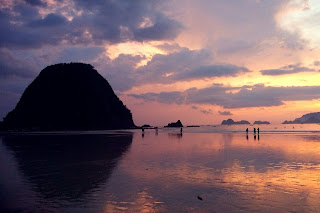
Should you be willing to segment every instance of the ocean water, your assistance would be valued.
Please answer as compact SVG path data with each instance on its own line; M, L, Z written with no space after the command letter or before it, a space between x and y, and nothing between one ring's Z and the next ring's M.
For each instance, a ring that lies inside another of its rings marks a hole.
M270 125L248 126L250 133L245 133L246 125L228 126L207 126L184 128L182 135L179 128L154 130L149 128L142 134L141 130L120 131L72 132L4 134L0 136L0 212L320 212L320 125L314 124L302 125ZM260 128L260 134L253 135L253 127Z

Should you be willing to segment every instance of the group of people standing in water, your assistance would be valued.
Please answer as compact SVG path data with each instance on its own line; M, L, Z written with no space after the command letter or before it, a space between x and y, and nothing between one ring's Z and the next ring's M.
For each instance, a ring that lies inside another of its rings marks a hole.
M256 139L256 131L258 134L258 141L260 139L259 134L260 130L258 127L257 129L255 128L253 129L254 135L254 139ZM248 131L249 131L247 127L246 132L246 137L248 141Z
M256 130L256 128L254 128L254 134L256 134L257 131L258 134L259 134L259 130L260 131L258 127L257 130L256 132ZM246 130L246 133L248 133L249 129L248 131L248 127Z

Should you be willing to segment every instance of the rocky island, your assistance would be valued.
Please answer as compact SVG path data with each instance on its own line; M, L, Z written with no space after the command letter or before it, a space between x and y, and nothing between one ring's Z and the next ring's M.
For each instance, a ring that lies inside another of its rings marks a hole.
M253 124L255 125L266 124L267 124L267 125L271 123L267 121L255 121Z
M312 123L320 123L320 112L316 112L314 113L310 113L306 114L299 118L294 119L296 120L291 121L287 121L287 120L282 123L283 124L295 124Z
M163 127L183 127L183 126L180 120L176 121L178 122L174 122L170 123L166 126Z
M5 130L34 130L38 131L65 130L92 130L115 129L125 129L135 127L130 110L128 109L116 95L106 79L104 79L90 64L76 63L58 64L46 67L26 89L13 111L9 112L3 121L2 128Z
M223 120L221 124L222 125L231 125L242 124L246 124L250 125L250 122L249 122L245 120L238 121L234 121L231 119L227 119L229 120Z

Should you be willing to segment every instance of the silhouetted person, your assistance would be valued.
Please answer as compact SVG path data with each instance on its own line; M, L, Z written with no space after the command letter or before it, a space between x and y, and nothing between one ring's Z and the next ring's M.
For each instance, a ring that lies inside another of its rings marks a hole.
M144 127L142 127L142 133L144 133Z
M256 128L254 128L254 134L256 134Z
M259 135L259 127L257 130L257 131Z
M181 127L180 132L182 135L183 130Z
M246 132L248 135L248 129L247 127Z

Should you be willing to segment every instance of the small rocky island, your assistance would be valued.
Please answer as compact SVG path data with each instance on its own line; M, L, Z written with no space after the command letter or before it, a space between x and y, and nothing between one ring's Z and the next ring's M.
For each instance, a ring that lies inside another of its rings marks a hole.
M268 125L271 123L267 121L256 121L252 124L257 125L264 124Z
M246 124L250 125L250 122L249 122L245 120L238 121L234 121L231 119L227 119L229 120L223 120L221 124L222 125L233 125L242 124Z
M183 126L180 120L176 121L178 122L174 122L170 123L166 126L163 127L183 127Z
M299 118L294 119L296 120L291 121L287 121L287 120L282 123L283 124L295 124L312 123L320 123L320 112L316 112L314 113L310 113L306 114Z
M135 127L130 110L128 109L116 95L106 79L104 79L90 64L76 63L58 64L46 67L26 89L23 94L15 109L7 114L3 121L2 128L5 130L51 131L52 130L92 130L115 129L125 129Z

